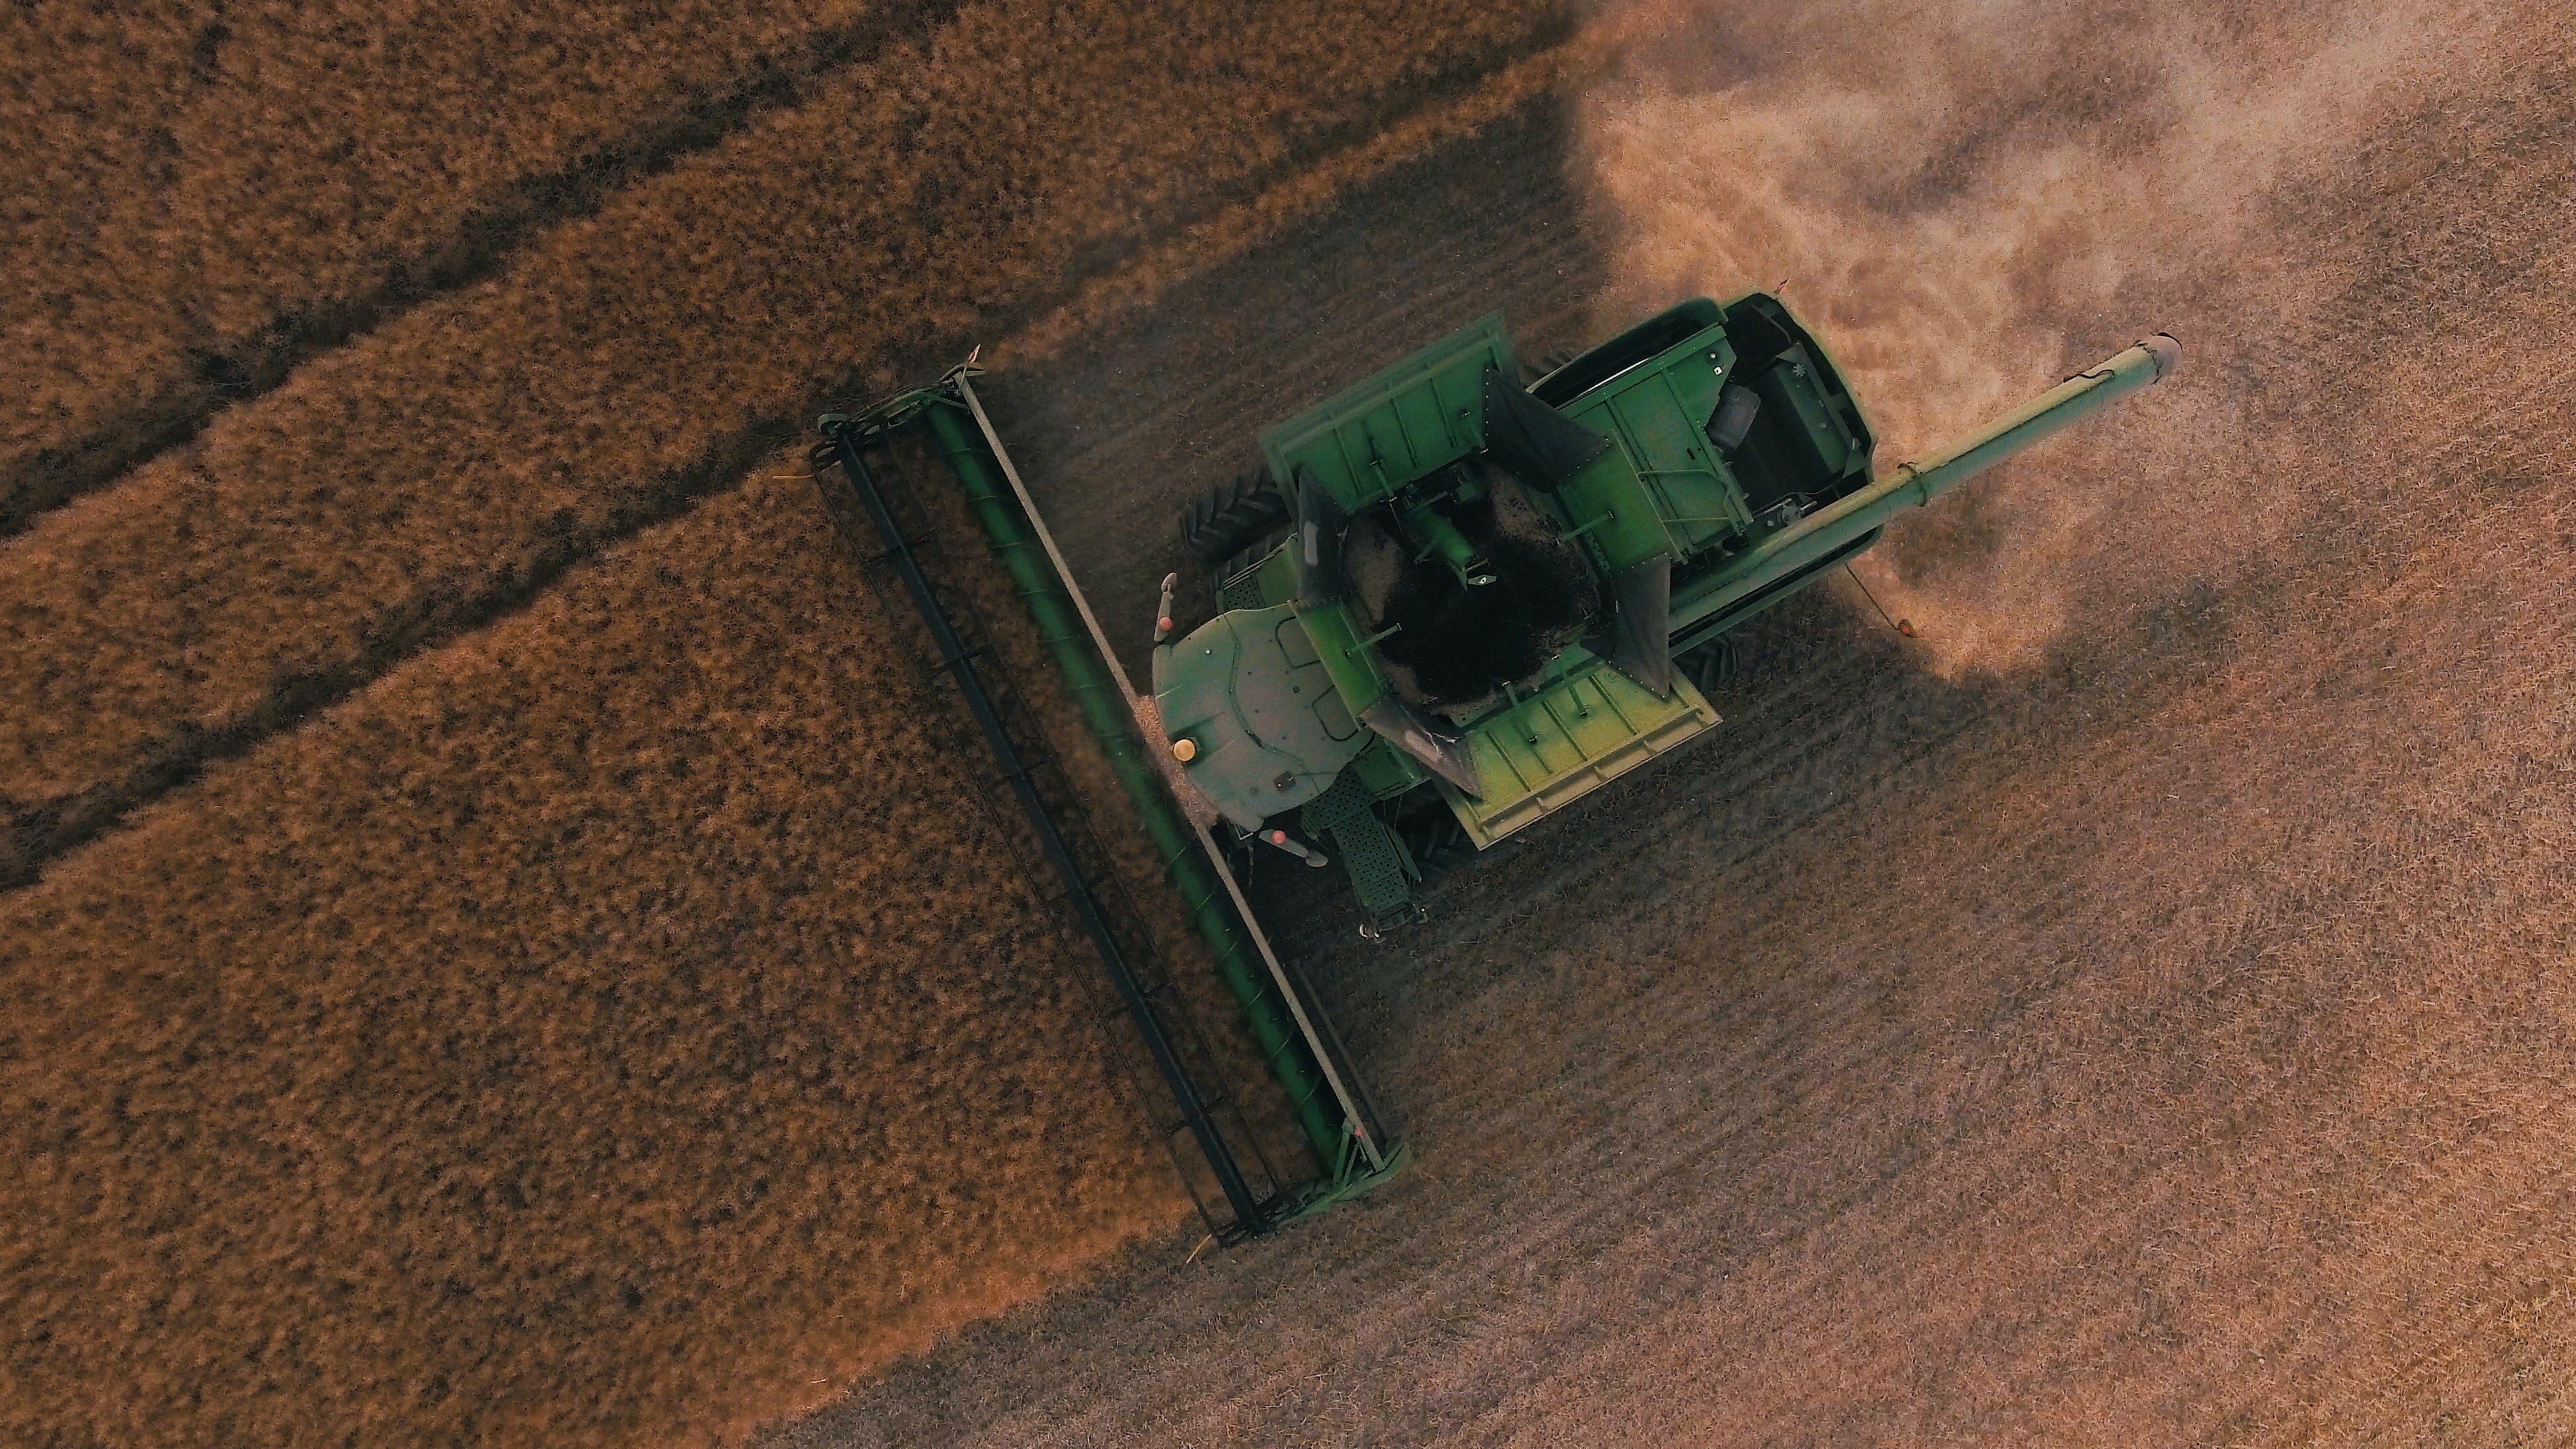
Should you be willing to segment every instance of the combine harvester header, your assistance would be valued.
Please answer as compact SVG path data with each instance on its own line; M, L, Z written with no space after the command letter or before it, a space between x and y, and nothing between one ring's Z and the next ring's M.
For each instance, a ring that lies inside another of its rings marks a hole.
M1482 319L1260 436L1264 467L1210 492L1180 518L1181 543L1208 572L1218 614L1176 640L1169 576L1154 628L1153 710L1141 702L981 405L971 364L857 414L825 416L814 462L826 503L853 548L900 579L1083 925L1139 1043L1169 1091L1206 1172L1180 1165L1219 1237L1262 1231L1376 1185L1405 1163L1306 980L1271 947L1216 835L1179 804L1161 769L1167 757L1236 843L1262 842L1323 866L1328 839L1375 934L1420 918L1432 877L1717 725L1707 694L1730 633L1873 545L1887 521L2178 366L2180 346L2159 333L1920 460L1874 476L1874 432L1826 351L1774 296L1687 301L1550 370L1522 369L1498 316ZM1114 882L1065 829L1070 793L1041 790L1030 749L922 558L921 529L885 482L903 433L917 433L948 466L1110 766L1321 1164L1318 1178L1284 1189L1258 1156L1141 935L1113 920ZM1199 1184L1212 1178L1229 1206L1220 1219Z
M890 570L928 629L938 669L951 677L1096 954L1133 1034L1132 1044L1171 1094L1180 1122L1165 1133L1167 1146L1186 1134L1201 1166L1178 1162L1211 1232L1226 1241L1270 1229L1369 1189L1402 1169L1407 1149L1388 1133L1306 983L1274 951L1211 833L1180 810L1144 754L1128 679L983 409L970 364L855 415L827 415L811 461L827 510L861 561ZM994 652L966 641L959 609L933 577L920 542L929 518L907 494L892 444L905 431L918 431L953 472L1089 730L1108 759L1181 905L1208 950L1322 1169L1319 1179L1285 1186L1263 1158L1177 994L1161 979L1150 935L1115 909L1106 860L1079 851L1063 817L1080 807L1040 789L1035 731L1013 726ZM864 514L875 538L859 533L856 514ZM1212 1180L1222 1213L1205 1189Z

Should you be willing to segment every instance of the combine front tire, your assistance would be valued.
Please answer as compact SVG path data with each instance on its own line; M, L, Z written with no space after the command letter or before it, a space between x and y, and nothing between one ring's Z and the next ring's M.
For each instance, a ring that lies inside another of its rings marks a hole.
M1704 695L1718 693L1742 682L1753 673L1753 662L1747 649L1731 632L1704 643L1675 659L1675 663Z
M1183 514L1179 527L1184 549L1204 568L1215 570L1288 521L1288 502L1264 471L1256 468L1210 490Z

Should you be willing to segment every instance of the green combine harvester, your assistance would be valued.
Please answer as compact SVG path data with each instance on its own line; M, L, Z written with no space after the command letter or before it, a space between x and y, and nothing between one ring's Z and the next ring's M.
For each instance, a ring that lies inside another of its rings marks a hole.
M1725 665L1726 635L1868 549L1891 519L2178 366L2179 344L2154 335L1916 462L1873 473L1874 435L1850 389L1815 338L1771 295L1679 304L1555 368L1525 373L1498 317L1486 317L1261 435L1262 468L1211 491L1181 517L1181 541L1217 594L1216 617L1179 635L1169 575L1154 625L1153 710L1146 711L973 390L971 365L864 411L824 418L815 474L835 519L869 564L900 579L1102 961L1139 1062L1149 1061L1176 1104L1165 1137L1218 1237L1263 1231L1367 1189L1401 1169L1406 1153L1370 1101L1309 984L1270 944L1231 864L1243 848L1275 850L1347 873L1372 936L1421 917L1429 879L1717 725L1706 690ZM1013 728L983 649L963 633L888 477L902 433L917 432L948 465L1121 784L1297 1118L1320 1172L1289 1186L1259 1158L1141 931L1116 920L1110 872L1076 846L1063 793L1044 790L1026 731Z

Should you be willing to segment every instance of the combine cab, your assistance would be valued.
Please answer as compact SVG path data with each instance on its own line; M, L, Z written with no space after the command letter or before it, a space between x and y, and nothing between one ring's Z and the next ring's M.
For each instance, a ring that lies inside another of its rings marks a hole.
M1526 383L1499 319L1486 318L1261 436L1265 468L1204 497L1181 521L1184 546L1211 573L1220 613L1175 640L1169 576L1154 631L1153 710L1145 709L981 405L971 364L856 414L825 416L812 461L825 505L872 579L918 612L928 666L954 684L964 715L996 760L1004 802L1098 956L1112 1031L1137 1079L1159 1078L1173 1104L1162 1131L1215 1236L1262 1232L1368 1189L1401 1170L1408 1152L1371 1102L1310 985L1272 948L1231 866L1248 846L1344 867L1376 931L1415 917L1426 866L1473 854L1711 728L1718 718L1689 666L1703 648L1872 544L1886 520L2177 365L2173 339L2151 337L1919 463L1874 477L1869 424L1823 350L1774 297L1687 302ZM946 570L934 515L900 465L907 451L943 459L1133 813L1314 1155L1313 1172L1274 1171L1224 1082L1074 796Z
M1427 864L1490 845L1711 728L1719 717L1688 671L1675 666L1872 545L1886 520L2176 366L2180 348L2161 334L2123 352L1923 461L1874 478L1872 430L1825 351L1775 297L1685 302L1524 385L1500 319L1488 317L1261 436L1266 472L1219 489L1182 518L1183 544L1211 573L1222 613L1184 638L1157 644L1154 685L1170 749L1194 786L1240 832L1279 842L1326 840L1379 926L1411 918Z

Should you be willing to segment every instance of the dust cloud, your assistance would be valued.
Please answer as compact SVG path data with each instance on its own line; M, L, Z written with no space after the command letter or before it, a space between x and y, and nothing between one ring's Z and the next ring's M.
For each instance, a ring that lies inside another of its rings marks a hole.
M1858 570L1889 611L1917 622L1941 672L2023 667L2045 659L2083 603L2108 604L2170 589L2177 576L2220 581L2299 523L2304 495L2268 484L2302 460L2280 457L2246 395L2269 365L2266 344L2339 295L2334 268L2281 227L2275 198L2335 163L2486 35L2480 22L2400 0L2369 6L2078 7L2044 3L1818 6L1716 15L1668 0L1635 0L1597 18L1629 36L1624 53L1576 103L1577 157L1615 230L1614 283L1595 320L1603 328L1684 295L1780 287L1841 362L1879 434L1881 471L2153 331L2173 330L2186 347L2181 375L1898 524Z

